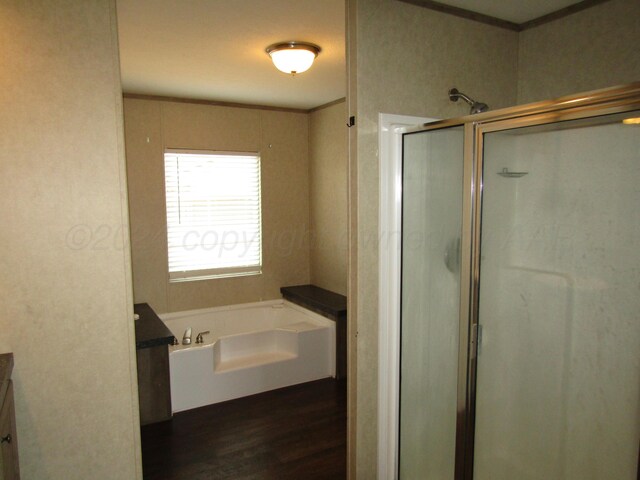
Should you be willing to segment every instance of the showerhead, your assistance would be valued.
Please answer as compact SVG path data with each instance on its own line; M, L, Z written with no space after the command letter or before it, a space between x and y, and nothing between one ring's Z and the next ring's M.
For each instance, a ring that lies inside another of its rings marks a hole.
M471 105L470 114L472 114L481 113L489 110L489 108L487 104L480 102L475 102Z
M477 102L466 95L460 92L455 88L453 88L448 91L449 99L454 102L457 102L459 98L461 98L470 105L470 114L482 113L488 110L489 108L487 104L481 102Z

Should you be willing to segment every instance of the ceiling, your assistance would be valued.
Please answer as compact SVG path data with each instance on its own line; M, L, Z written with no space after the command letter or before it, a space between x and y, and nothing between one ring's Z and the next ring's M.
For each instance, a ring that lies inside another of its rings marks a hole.
M328 103L346 96L345 39L345 14L344 0L117 0L121 71L124 92L307 109ZM319 45L322 49L311 69L294 77L277 71L264 49L271 44L291 40L306 41Z
M345 0L117 0L121 70L124 93L143 94L304 109L310 109L344 97L346 93L345 35ZM523 23L579 2L575 0L440 0L438 2L516 23ZM264 49L270 44L290 40L307 41L321 46L322 50L311 69L294 77L276 71Z

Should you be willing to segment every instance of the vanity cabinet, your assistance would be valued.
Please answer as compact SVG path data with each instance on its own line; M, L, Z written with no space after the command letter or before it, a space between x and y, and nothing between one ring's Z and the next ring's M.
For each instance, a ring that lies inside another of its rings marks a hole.
M13 385L11 379L11 374L13 366L13 354L9 353L0 355L0 376L1 380L0 391L0 480L14 480L20 478L19 471L17 434L16 429L13 389Z

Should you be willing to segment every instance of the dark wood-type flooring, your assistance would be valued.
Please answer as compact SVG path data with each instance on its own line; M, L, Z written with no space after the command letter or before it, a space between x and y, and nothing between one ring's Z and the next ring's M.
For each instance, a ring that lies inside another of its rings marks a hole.
M340 480L346 478L346 382L332 379L324 379L175 414L173 420L141 427L144 478L148 480L214 480L222 479L245 480L304 480L323 479Z

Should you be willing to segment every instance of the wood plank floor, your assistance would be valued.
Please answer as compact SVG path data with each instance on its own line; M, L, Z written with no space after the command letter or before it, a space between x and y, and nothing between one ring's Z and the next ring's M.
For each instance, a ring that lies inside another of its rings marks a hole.
M142 427L142 449L144 478L148 480L214 480L222 479L245 480L302 480L325 479L338 480L346 478L346 382L332 379L324 379L175 414L171 421Z

